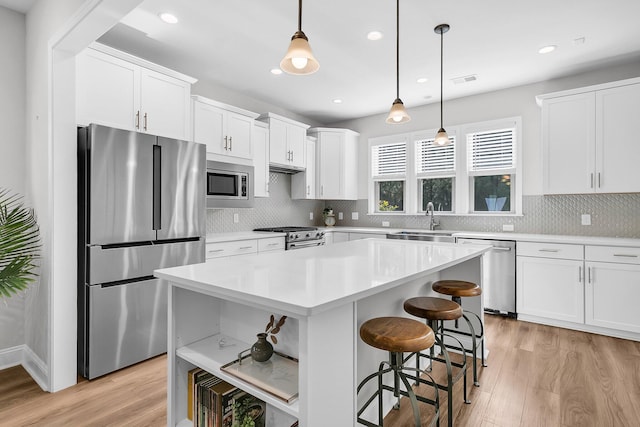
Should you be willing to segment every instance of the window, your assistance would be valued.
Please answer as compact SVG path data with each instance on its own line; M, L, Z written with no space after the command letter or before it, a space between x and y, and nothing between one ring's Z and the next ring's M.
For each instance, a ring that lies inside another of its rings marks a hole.
M522 189L520 147L521 117L513 117L489 121L446 127L453 144L444 147L432 145L437 129L425 130L369 139L370 178L369 183L369 214L421 215L425 213L428 202L433 202L435 212L447 215L518 215L522 213Z
M453 212L455 168L455 135L450 136L452 143L446 146L437 146L433 145L434 138L420 139L416 140L416 175L418 178L418 199L419 211L425 212L428 202L432 202L436 211Z
M403 212L405 209L404 203L407 155L407 148L405 142L396 142L371 146L371 158L372 174L374 182L375 204L374 212Z
M516 165L515 146L515 128L505 128L478 132L467 133L468 167L468 172L471 182L471 207L473 212L513 212L512 200L514 196L514 188L512 184L515 178Z

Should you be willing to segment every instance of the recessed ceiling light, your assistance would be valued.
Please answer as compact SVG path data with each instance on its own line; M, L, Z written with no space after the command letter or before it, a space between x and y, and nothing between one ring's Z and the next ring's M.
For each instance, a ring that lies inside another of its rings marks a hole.
M163 12L158 15L163 22L171 24L174 24L178 22L178 18L174 15L168 12Z
M424 83L428 81L428 78L424 77L422 77L417 79L417 83Z
M367 34L367 38L370 40L375 41L380 40L383 36L383 34L379 31L372 31Z
M336 98L337 99L333 99L332 102L336 104L340 104L344 101L342 99Z
M283 73L283 71L279 68L274 68L270 70L271 73L275 75L279 75Z
M547 45L549 46L545 46L539 49L538 53L543 54L549 53L555 50L557 46L553 45Z

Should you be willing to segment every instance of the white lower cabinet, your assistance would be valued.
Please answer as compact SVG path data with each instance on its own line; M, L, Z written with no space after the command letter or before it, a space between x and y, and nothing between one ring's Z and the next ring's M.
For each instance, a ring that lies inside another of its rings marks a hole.
M584 287L582 279L583 262L576 260L555 259L524 256L517 256L517 313L579 323L584 322Z
M269 237L271 238L249 239L233 241L206 243L206 259L211 259L215 258L249 254L253 254L270 251L277 251L285 249L285 241L284 237Z
M640 248L631 248L596 246L587 246L585 252L586 281L585 292L585 324L632 332L640 333L640 315L637 308L637 304L640 299Z
M516 286L517 313L522 320L537 321L592 332L640 340L640 316L637 310L637 303L640 299L640 247L629 247L523 242L519 242L517 247Z

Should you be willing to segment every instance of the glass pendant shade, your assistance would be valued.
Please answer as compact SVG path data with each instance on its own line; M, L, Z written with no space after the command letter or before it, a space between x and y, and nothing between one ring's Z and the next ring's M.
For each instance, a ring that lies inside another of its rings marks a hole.
M319 69L319 64L312 52L306 36L302 31L297 31L292 38L286 54L280 64L280 68L284 71L290 74L301 75L311 74L315 72Z
M433 145L444 146L450 144L451 142L445 129L444 128L440 128L435 137Z
M393 124L400 124L408 122L412 119L411 118L406 111L403 103L398 97L393 103L391 109L387 118L386 119L386 123Z

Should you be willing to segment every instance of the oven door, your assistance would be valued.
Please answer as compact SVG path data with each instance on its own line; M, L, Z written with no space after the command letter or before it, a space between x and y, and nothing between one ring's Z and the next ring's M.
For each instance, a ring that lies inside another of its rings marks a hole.
M287 243L286 248L286 250L302 249L305 248L321 246L325 244L324 238L319 240L304 241Z

